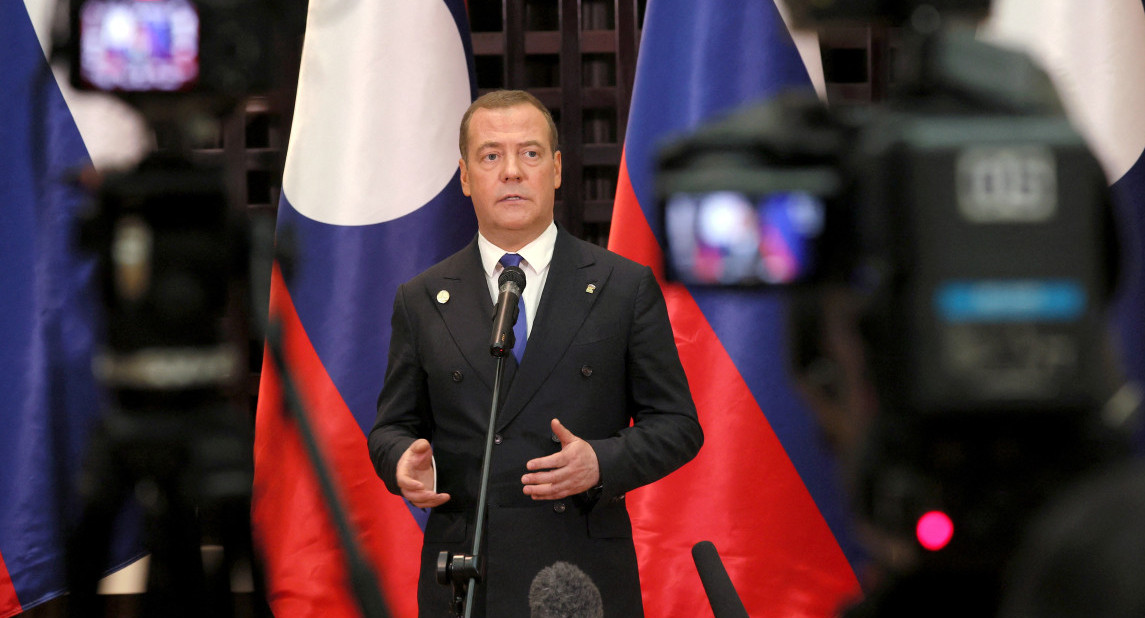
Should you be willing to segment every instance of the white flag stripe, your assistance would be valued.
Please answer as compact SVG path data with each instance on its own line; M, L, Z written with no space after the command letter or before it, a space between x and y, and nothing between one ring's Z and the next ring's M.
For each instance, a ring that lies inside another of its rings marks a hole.
M314 220L337 225L364 225L393 220L418 209L440 192L458 170L457 125L470 102L469 77L461 36L444 1L372 0L354 2L313 0L310 4L307 33L303 51L296 108L284 174L284 194L296 210ZM449 32L448 38L426 36L430 33ZM446 67L431 72L425 67Z
M788 4L791 0L775 0L775 4L791 35L810 78L817 95L821 101L827 102L825 79L822 63L818 32L812 28L793 28L791 22L792 16Z
M131 168L142 159L153 147L152 135L141 114L116 97L108 94L80 92L71 87L65 66L53 66L53 73L59 88L62 93L94 165L100 172ZM56 10L66 10L66 5L52 0L25 0L25 6L46 57L52 40L52 26Z
M1024 50L1042 65L1052 77L1072 119L1102 163L1110 182L1118 180L1138 159L1145 148L1145 8L1141 0L995 0L991 16L983 31L989 40Z

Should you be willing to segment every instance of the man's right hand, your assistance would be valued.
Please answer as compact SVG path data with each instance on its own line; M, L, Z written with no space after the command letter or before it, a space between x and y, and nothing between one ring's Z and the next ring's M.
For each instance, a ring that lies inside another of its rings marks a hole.
M418 439L411 444L399 459L396 471L397 482L403 496L413 505L420 508L432 508L447 502L451 497L446 493L434 493L434 474L432 460L432 449L428 441L424 439Z

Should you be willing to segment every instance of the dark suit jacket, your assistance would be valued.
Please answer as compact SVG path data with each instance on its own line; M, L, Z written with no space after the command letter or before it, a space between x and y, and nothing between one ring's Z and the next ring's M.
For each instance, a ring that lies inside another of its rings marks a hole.
M520 367L507 356L492 462L485 539L486 579L479 587L473 615L496 617L528 616L527 592L537 571L561 559L575 564L590 575L601 591L607 616L642 616L639 581L624 493L663 477L695 456L702 443L702 434L673 337L662 293L650 269L576 238L561 229L558 234L549 273ZM451 494L451 500L431 512L425 531L418 596L421 616L448 616L449 588L435 582L438 552L470 553L482 458L496 364L488 349L494 310L475 239L467 247L401 286L395 296L388 366L369 445L375 468L391 492L400 493L394 473L400 456L416 438L428 438L433 445L439 491ZM534 501L523 493L521 481L528 460L557 452L561 446L549 429L552 417L592 445L600 464L603 490L555 501Z

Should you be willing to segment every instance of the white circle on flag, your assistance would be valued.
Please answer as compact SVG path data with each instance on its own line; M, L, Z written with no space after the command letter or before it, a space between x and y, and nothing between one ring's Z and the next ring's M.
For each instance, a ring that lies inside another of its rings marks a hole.
M469 73L460 33L447 5L443 1L373 0L349 3L343 0L311 0L295 109L282 188L291 205L308 218L335 225L366 225L392 220L413 212L438 194L458 169L458 129L462 115L471 101Z

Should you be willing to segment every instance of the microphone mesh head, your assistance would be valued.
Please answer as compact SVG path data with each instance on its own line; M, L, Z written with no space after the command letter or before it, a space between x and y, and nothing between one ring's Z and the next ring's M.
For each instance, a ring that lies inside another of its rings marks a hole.
M570 563L559 561L541 570L533 580L529 593L530 618L603 618L603 605L599 589L585 572Z
M516 284L518 291L518 295L525 288L526 282L525 272L516 266L510 266L504 268L498 279L498 288L503 290L506 283L509 282Z

